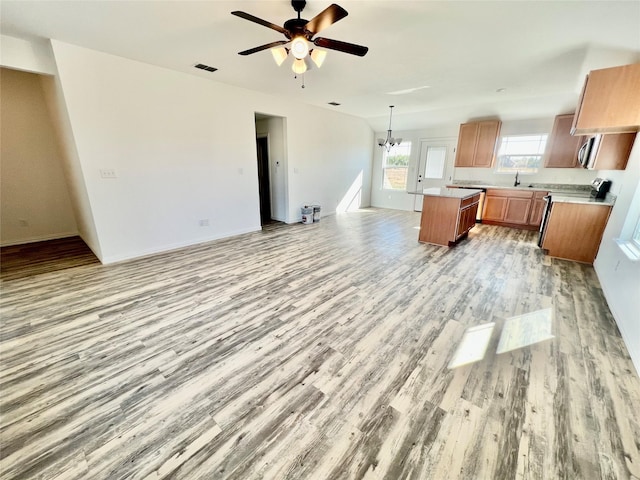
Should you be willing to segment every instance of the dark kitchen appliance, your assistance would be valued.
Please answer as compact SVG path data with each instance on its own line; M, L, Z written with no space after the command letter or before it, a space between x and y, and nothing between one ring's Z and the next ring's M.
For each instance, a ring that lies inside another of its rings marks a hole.
M595 178L591 184L591 197L598 199L604 199L609 191L612 183L610 180L606 180L601 178Z
M545 230L551 208L551 194L543 197L545 204L543 212L542 219L539 232L538 245L541 249L543 241Z

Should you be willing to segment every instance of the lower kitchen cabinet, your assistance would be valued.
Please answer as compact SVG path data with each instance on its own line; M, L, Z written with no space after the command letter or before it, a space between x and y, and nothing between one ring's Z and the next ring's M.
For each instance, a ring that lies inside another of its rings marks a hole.
M528 224L537 228L540 227L544 211L546 204L544 197L548 195L548 192L535 191L533 196L532 203L531 211Z
M482 218L483 223L507 226L533 230L537 229L540 225L544 204L543 198L548 192L526 190L506 189L488 189L486 193L484 208Z
M478 206L480 199L479 193L463 199L450 197L436 196L424 196L419 237L420 242L430 243L445 246L454 243L467 233L475 225Z
M553 202L543 240L542 248L548 251L548 255L559 258L592 264L597 254L611 210L611 205L591 203L569 203Z

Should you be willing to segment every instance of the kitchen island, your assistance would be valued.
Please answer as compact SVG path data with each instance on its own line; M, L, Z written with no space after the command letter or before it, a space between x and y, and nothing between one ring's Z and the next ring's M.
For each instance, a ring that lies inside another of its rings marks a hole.
M441 187L442 188L429 188L411 193L423 195L423 204L419 237L420 242L446 246L450 246L466 235L475 224L478 206L482 189L465 189Z

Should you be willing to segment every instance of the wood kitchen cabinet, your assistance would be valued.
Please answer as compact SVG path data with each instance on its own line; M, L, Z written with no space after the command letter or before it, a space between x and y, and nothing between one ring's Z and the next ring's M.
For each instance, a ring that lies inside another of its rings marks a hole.
M543 197L547 195L547 192L526 190L508 189L488 189L486 193L483 213L482 218L483 223L533 230L537 229L540 225L545 203Z
M591 71L587 77L581 95L571 131L572 135L579 135L597 133L613 133L636 132L640 130L640 63Z
M532 226L536 228L540 227L544 211L546 204L544 197L548 195L548 192L536 191L534 194L532 201L531 212L529 218L528 225Z
M463 237L476 224L476 215L481 193L469 194L466 198L424 195L419 238L420 242L430 243L444 246L448 246Z
M548 251L549 256L591 264L596 257L611 210L611 205L592 203L561 203L553 202L543 241L542 248Z
M586 141L583 136L571 136L571 129L573 122L574 114L556 116L551 134L550 134L545 153L544 168L574 168L579 166L577 159L579 149Z
M501 122L498 120L471 122L460 125L458 141L456 152L455 167L481 167L490 168L493 164L495 153L496 145L499 135L501 126Z
M595 146L595 159L593 164L588 168L598 170L622 170L626 169L631 150L635 141L637 133L623 133L621 134L608 134L599 136Z

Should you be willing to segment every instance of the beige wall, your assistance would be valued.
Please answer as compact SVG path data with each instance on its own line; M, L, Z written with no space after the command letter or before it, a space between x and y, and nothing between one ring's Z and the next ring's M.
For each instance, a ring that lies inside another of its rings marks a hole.
M1 245L19 244L74 235L78 232L62 167L60 150L46 105L39 75L8 69L1 69L0 96L0 136L1 140L0 161L0 217L1 221L0 240Z

